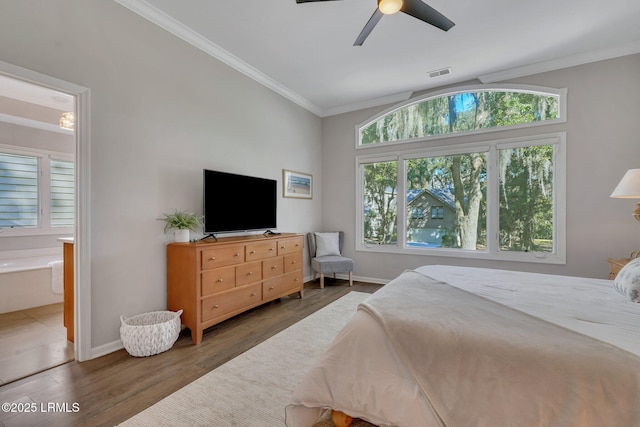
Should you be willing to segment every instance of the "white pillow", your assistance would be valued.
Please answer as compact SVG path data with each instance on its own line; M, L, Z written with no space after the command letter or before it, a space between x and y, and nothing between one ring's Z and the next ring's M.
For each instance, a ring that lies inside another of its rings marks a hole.
M625 265L618 273L614 281L614 288L633 302L640 303L640 258L635 258Z
M339 232L323 233L319 233L315 232L316 248L316 257L327 256L332 255L336 256L340 256L339 241Z

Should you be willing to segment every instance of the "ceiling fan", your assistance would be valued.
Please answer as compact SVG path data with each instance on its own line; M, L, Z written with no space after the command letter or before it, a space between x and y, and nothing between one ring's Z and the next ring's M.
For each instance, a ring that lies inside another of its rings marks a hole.
M400 11L441 29L447 31L455 25L453 22L433 8L419 0L378 0L378 6L373 14L355 41L354 46L361 46L383 16L383 15L394 14ZM334 0L296 0L296 4L323 1L336 1Z

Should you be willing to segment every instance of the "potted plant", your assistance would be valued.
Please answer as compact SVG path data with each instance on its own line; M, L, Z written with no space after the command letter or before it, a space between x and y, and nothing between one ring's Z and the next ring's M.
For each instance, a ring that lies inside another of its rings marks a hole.
M159 219L165 221L165 227L164 229L165 233L170 229L174 229L174 236L175 242L189 242L189 231L194 229L202 225L202 217L187 211L180 211L176 210L169 214L163 213L164 217Z

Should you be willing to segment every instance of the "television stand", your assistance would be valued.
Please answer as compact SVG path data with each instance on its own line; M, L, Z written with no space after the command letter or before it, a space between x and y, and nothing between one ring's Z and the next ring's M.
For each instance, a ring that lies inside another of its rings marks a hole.
M167 245L167 309L173 311L183 310L181 322L190 329L193 342L197 344L201 343L204 330L231 317L263 304L292 294L302 298L304 289L303 276L303 255L304 235L292 233L285 233L276 236L253 235L249 236L222 237L215 241L205 241L186 243L171 243Z
M282 233L272 231L270 230L266 230L263 234L263 235L268 236L274 236L279 235Z
M199 240L201 241L209 238L213 238L217 243L218 239L215 235L216 234L211 233L211 234L206 235Z

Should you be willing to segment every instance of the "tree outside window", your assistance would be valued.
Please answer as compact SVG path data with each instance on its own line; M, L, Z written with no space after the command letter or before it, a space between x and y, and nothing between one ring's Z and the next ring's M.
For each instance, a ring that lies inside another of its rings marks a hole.
M364 208L362 213L364 220L364 242L371 244L395 244L397 240L397 161L387 161L366 164L363 166L364 174Z
M552 262L564 262L564 216L558 217L558 212L564 212L564 174L557 173L564 163L564 133L555 133L505 139L479 140L464 145L466 151L455 145L450 149L441 146L416 150L394 150L395 160L388 160L389 154L371 155L358 162L361 168L360 193L363 198L361 202L361 245L394 246L400 250L435 250L439 248L464 252L484 252L497 259L534 260L547 259L546 255L526 256L527 253L552 254ZM503 127L536 121L551 120L559 116L561 96L542 93L496 91L480 91L441 96L400 108L360 129L361 143L409 139L415 143L417 137L484 127L489 123L494 127Z

